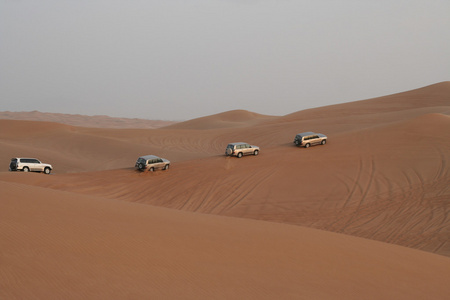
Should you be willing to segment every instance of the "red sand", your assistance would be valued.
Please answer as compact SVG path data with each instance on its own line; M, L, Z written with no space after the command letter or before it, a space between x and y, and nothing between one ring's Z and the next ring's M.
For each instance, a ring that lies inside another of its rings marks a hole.
M10 157L36 157L55 166L53 175L0 172L0 250L0 299L41 298L75 298L256 299L446 299L450 293L450 222L448 217L450 205L450 81L431 86L385 97L302 111L281 117L266 116L244 111L232 111L193 120L158 129L104 129L84 128L47 122L0 120L0 156L6 170ZM154 153L172 161L171 170L152 173L137 173L133 168L136 157ZM294 147L292 142L296 133L311 130L328 134L329 144L306 149ZM262 147L260 155L239 159L222 155L228 142L245 141Z

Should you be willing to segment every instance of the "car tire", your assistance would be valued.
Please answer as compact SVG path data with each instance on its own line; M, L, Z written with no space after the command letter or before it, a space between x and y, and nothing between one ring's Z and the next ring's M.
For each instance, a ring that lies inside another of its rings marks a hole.
M45 175L46 174L50 174L51 171L50 168L46 167L44 170Z
M255 156L259 154L259 151L257 150L255 150L253 154L255 155Z
M323 145L325 145L326 144L326 140L322 140L321 143Z
M239 152L237 155L238 158L241 158L243 156L242 152Z
M310 146L310 144L308 142L306 145L305 143L305 148L309 148Z
M142 163L139 163L138 166L138 167L141 171L144 167Z
M30 171L28 167L24 167L23 170L23 172L29 172Z
M296 140L295 143L296 146L299 146L300 144L298 140Z
M150 169L149 167L149 172L154 172L154 168L152 166Z
M166 166L162 169L164 170L168 170L169 169L169 165L164 165Z

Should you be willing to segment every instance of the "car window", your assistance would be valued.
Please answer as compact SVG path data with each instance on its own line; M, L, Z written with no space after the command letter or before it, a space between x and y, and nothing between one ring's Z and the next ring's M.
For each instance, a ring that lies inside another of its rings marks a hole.
M31 159L31 163L35 163L39 164L41 162L36 159Z

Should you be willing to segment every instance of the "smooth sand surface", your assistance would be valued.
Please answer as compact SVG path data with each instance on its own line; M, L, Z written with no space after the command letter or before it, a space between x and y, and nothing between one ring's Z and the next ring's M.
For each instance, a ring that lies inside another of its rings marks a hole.
M446 299L450 293L450 220L450 81L415 90L383 97L302 111L279 117L262 115L240 110L187 121L159 129L118 129L84 128L48 122L0 120L0 155L5 171L0 173L0 299L36 298L41 299L141 299ZM11 157L36 157L54 166L52 175L6 171ZM137 156L153 154L172 160L169 171L142 173L133 169ZM295 133L314 130L328 135L328 144L305 149L295 147L292 143ZM242 141L262 147L260 155L240 158L224 156L226 144Z
M124 118L110 117L105 115L85 116L86 115L73 114L51 113L35 111L25 112L20 112L0 111L0 119L21 120L36 121L53 122L76 126L102 128L138 128L153 129L177 123L174 121L152 120L133 118Z

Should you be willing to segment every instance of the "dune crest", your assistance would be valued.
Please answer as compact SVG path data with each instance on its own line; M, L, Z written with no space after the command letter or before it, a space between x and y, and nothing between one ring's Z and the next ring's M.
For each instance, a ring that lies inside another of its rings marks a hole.
M213 129L228 128L243 127L252 126L264 121L277 118L278 117L259 114L252 112L244 110L233 110L217 114L194 119L167 126L164 128L169 129L187 129L202 130Z
M53 122L76 126L98 128L138 128L153 129L177 123L174 121L152 120L133 118L124 118L112 117L104 115L86 116L87 115L72 114L50 113L36 111L26 112L20 112L0 111L0 119L17 120L39 121L48 122Z

